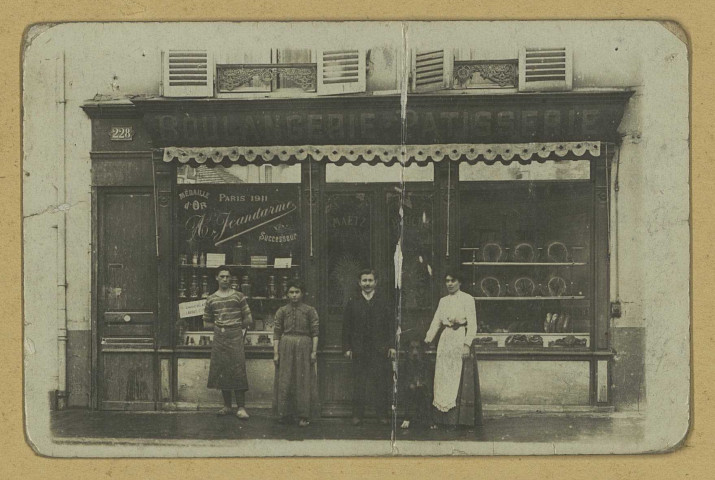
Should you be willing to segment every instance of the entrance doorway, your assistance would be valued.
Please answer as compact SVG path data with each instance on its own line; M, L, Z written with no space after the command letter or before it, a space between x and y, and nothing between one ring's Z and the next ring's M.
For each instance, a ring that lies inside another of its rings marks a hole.
M146 188L123 188L119 189L101 189L98 193L98 206L97 297L96 340L99 369L94 381L97 403L99 409L138 410L153 410L155 406L157 377L155 342L157 318L157 275L156 238L153 191Z
M402 330L406 338L423 336L432 318L439 293L439 282L435 282L435 215L436 207L431 165L407 176L400 165L391 167L363 165L359 176L354 174L358 167L329 165L326 177L327 181L322 201L323 245L320 305L322 314L321 323L321 350L326 354L321 375L321 393L324 414L348 414L351 392L350 361L342 357L342 334L343 308L349 298L359 294L358 280L360 271L371 267L377 274L379 294L387 296L394 308L395 317L400 316ZM330 169L348 169L348 172L330 172ZM398 181L400 177L407 179L403 184ZM369 180L358 183L354 179ZM335 179L354 181L330 181Z

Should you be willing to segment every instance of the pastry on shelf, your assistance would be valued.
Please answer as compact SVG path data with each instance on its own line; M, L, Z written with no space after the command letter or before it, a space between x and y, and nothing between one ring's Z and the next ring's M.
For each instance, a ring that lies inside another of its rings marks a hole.
M521 242L514 246L512 253L512 261L522 263L535 262L538 258L538 251L536 247L532 244L528 242Z
M479 282L479 286L478 290L479 296L488 297L499 297L503 296L506 292L506 288L498 278L491 276L484 276Z
M562 296L566 295L567 291L567 283L562 277L558 276L551 276L547 283L548 295L554 297Z
M484 262L499 262L503 260L505 256L505 252L499 243L495 242L487 242L482 246L480 250L481 254L481 260Z
M553 241L548 244L546 248L546 252L548 260L555 263L565 263L569 262L569 252L567 246L563 242L557 241Z
M534 335L516 334L508 336L505 342L505 346L510 347L543 347L543 338L539 335Z
M527 337L527 342L530 346L534 346L539 347L543 346L543 338L539 335L530 335L528 336Z
M513 279L509 284L508 290L511 295L518 297L531 297L535 296L536 290L536 284L533 279L527 276L524 276Z
M562 338L549 342L549 347L567 347L571 348L582 347L587 347L587 343L588 343L586 338L579 338L572 335L569 335Z
M556 332L568 332L571 327L571 321L569 313L562 313L560 316L556 325Z

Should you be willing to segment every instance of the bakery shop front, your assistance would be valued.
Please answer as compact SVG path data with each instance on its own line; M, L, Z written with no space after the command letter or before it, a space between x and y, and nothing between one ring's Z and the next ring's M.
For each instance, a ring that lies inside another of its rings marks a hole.
M217 288L213 267L229 263L234 287L246 294L256 325L245 337L249 383L248 408L273 405L272 317L282 304L288 280L298 277L306 283L306 302L316 307L320 317L318 385L322 416L350 415L350 360L341 355L342 307L357 288L357 273L372 267L378 274L378 288L395 302L402 334L425 334L443 291L445 271L458 268L464 279L461 289L475 297L479 332L474 347L479 363L483 401L487 409L612 409L611 372L614 356L609 330L609 181L611 161L619 154L617 129L630 95L627 91L472 95L409 95L404 109L398 95L273 99L135 97L126 102L88 102L83 109L92 118L93 262L94 407L102 409L192 409L221 404L220 393L206 388L212 333L202 328L203 299Z

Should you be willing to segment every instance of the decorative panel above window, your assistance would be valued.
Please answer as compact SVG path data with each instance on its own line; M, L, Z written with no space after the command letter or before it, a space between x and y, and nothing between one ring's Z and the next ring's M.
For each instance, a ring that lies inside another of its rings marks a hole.
M315 92L317 84L317 64L315 52L310 49L305 49L287 48L287 49L276 49L276 63L284 66L278 70L278 74L276 80L276 86L278 90L292 90L308 92Z
M366 68L365 51L359 50L340 49L342 50L330 50L318 51L317 77L318 83L317 94L326 95L365 92L366 87Z
M454 89L491 89L516 88L518 81L518 59L511 60L490 60L486 61L478 60L454 61Z
M272 69L276 53L270 48L257 48L240 50L228 47L216 54L216 87L218 95L233 94L271 92L274 88L276 72Z
M189 51L185 50L170 50L162 53L162 95L166 97L213 97L213 64L210 54L204 50Z
M528 48L524 47L520 49L519 62L519 91L563 91L572 89L572 53L570 49L565 47L555 48Z
M278 88L287 88L292 89L299 88L306 92L314 92L316 88L316 64L228 64L226 65L217 65L217 91L221 94L229 93L268 92L272 90L272 85L278 83Z
M452 75L453 65L453 54L444 50L439 50L425 51L415 50L412 54L412 80L411 84L413 92L428 92L440 90L450 87L450 80Z

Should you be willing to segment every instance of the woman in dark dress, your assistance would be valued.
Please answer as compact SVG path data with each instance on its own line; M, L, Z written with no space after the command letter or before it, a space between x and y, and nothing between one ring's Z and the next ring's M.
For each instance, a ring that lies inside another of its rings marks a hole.
M294 414L299 417L298 426L305 427L309 425L312 407L316 406L317 397L312 386L318 383L314 381L317 356L319 325L318 314L314 308L302 302L304 287L299 281L293 280L287 283L288 304L280 308L275 315L274 338L274 361L276 366L277 384L277 409L280 423L290 423Z

